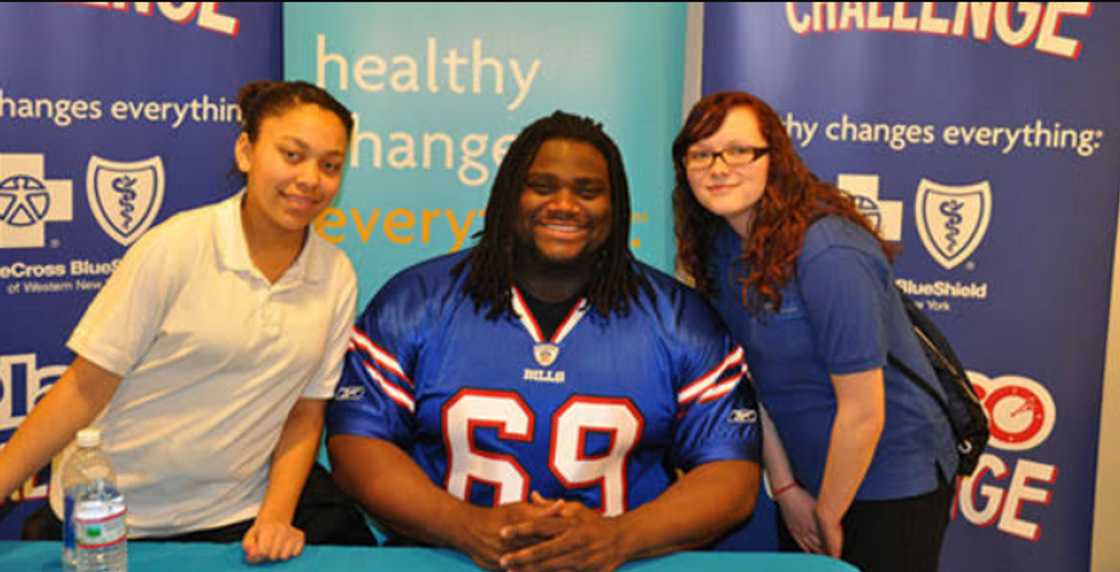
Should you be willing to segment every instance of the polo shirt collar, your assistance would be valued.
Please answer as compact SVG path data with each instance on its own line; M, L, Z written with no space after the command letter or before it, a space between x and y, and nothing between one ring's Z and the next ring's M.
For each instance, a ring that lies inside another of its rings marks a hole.
M327 279L330 271L328 264L329 257L325 247L325 241L320 237L310 227L306 230L307 235L302 250L293 265L289 270L289 274L293 275L303 282L316 283Z
M725 255L741 254L743 249L742 244L742 239L726 221L721 221L714 239L713 249L718 253Z
M253 264L249 252L242 224L241 205L246 193L243 187L238 193L218 205L215 228L215 241L218 259L222 267L233 271L254 274L260 273ZM329 272L323 240L309 229L305 243L299 255L292 265L278 282L294 281L316 283L326 278Z

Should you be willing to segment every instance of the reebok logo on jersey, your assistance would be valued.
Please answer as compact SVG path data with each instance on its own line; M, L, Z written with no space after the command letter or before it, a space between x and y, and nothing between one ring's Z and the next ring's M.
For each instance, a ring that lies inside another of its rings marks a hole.
M339 387L335 395L335 399L341 401L356 401L361 399L364 395L365 391L364 387L358 386L349 386L347 387Z
M745 409L732 409L727 422L738 424L744 424L755 423L757 420L757 412L753 409L743 408Z

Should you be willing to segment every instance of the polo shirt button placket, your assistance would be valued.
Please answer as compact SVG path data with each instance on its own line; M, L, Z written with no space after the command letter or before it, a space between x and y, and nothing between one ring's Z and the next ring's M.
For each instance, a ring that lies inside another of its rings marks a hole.
M280 318L277 314L276 310L273 309L272 292L269 292L267 297L264 298L264 306L262 309L264 321L264 330L271 338L280 334Z
M264 296L261 307L261 316L263 328L267 336L274 337L278 335L280 328L279 317L273 307L273 292L271 287L265 290Z

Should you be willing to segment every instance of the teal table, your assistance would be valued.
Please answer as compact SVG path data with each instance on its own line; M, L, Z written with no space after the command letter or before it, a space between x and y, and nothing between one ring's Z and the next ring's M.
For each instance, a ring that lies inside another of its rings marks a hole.
M168 543L130 543L129 548L129 572L180 571L222 572L233 570L280 572L382 571L433 572L478 571L469 558L452 550L416 548L386 548L318 546L307 546L301 556L287 562L253 566L244 562L240 544ZM837 560L815 555L756 552L684 552L664 557L631 563L622 569L629 571L653 572L733 570L739 572L858 572L856 568ZM0 541L0 572L62 572L59 560L60 546L59 542L32 542Z

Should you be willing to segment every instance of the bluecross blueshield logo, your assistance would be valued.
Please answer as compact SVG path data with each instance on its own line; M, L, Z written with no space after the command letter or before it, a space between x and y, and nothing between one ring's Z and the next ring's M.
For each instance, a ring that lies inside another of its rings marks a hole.
M91 156L87 168L87 196L91 211L104 232L123 246L128 246L140 237L155 221L163 201L165 177L161 157L155 156L134 162L122 162Z
M879 175L867 174L852 174L842 173L837 175L837 186L852 197L856 207L868 220L876 231L886 240L896 242L901 240L902 217L902 201L894 200L880 200L879 195Z
M43 154L0 154L0 248L40 248L46 245L44 227L47 222L67 222L72 220L72 183L68 180L46 180L44 164L45 160Z
M920 181L915 200L915 215L919 234L924 246L936 262L949 271L969 258L982 241L989 223L992 207L991 189L987 180L963 186L944 185L924 178Z

